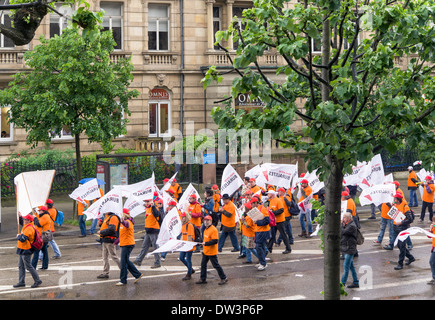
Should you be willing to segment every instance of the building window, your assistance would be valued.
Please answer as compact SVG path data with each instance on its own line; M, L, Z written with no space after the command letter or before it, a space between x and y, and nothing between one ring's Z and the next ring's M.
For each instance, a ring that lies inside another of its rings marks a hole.
M150 91L149 110L149 136L153 137L157 137L168 136L170 133L170 96L168 92L164 89L156 88Z
M101 2L100 7L102 9L106 12L103 17L103 30L106 31L111 30L116 44L114 48L116 50L122 50L122 43L123 39L122 28L123 18L122 20L123 12L123 4L115 2Z
M14 48L15 46L12 40L0 33L0 47L3 48ZM1 24L2 24L7 27L12 27L12 20L9 16L9 12L4 12L0 20Z
M60 135L55 134L53 130L52 132L52 139L72 139L73 137L71 133L71 129L69 126L65 125L62 126L62 130L60 134Z
M49 16L50 22L50 29L49 27L50 38L55 36L56 35L62 35L62 30L64 30L68 25L68 21L72 16L73 10L72 5L66 5L61 3L57 3L55 8L58 12L62 14L64 16L60 16L58 13L52 12L51 12Z
M216 41L216 33L222 29L222 8L220 7L213 7L213 43L217 42ZM220 48L218 46L214 45L214 48L215 50L219 50Z
M169 50L169 6L165 5L161 5L149 4L148 23L148 50L158 50L165 51Z
M313 53L320 53L322 52L321 39L315 39L311 38L311 42L312 50Z
M0 141L11 141L12 139L12 135L13 129L12 131L13 126L12 123L9 123L8 119L8 112L10 109L10 107L2 107L1 110L0 129L1 132Z

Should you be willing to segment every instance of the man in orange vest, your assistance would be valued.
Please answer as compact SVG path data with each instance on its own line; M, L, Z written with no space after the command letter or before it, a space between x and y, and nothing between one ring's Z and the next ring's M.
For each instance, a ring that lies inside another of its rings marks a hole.
M26 269L30 273L35 283L30 287L34 288L37 287L42 283L37 272L31 263L31 257L33 253L32 244L34 242L37 231L33 225L33 216L30 214L23 216L19 212L19 222L23 227L20 234L17 235L17 250L16 252L19 256L19 280L17 284L13 285L14 288L25 287L25 283Z
M311 218L311 208L308 209L304 207L304 209L300 208L300 210L299 219L302 231L298 236L303 237L309 237L313 231L312 223ZM312 193L312 188L307 184L309 183L307 179L303 179L302 181L301 179L300 190L301 195L298 201L298 203L310 196ZM304 218L305 219L308 226L308 230L307 230L305 222Z
M416 191L418 187L417 186L418 179L417 175L413 169L413 166L409 166L408 169L409 174L408 177L407 184L410 195L410 199L409 206L412 207L418 207L418 202L417 193Z
M423 186L422 205L420 217L420 221L423 222L424 220L426 208L428 209L429 213L429 220L432 221L433 215L433 206L435 194L435 186L433 180L431 176L426 176L425 179L424 183L421 185Z
M120 218L116 214L112 212L108 212L103 219L99 219L100 230L96 233L100 235L100 241L102 245L103 271L100 275L97 276L98 279L105 279L109 278L110 265L109 262L109 255L119 268L121 268L120 264L120 260L116 253L116 249L115 242L119 236Z
M159 234L161 221L160 220L160 213L158 209L152 199L148 199L150 200L145 200L146 211L145 212L145 228L146 234L139 255L135 259L133 263L138 266L140 266L148 251L151 245L155 250L159 247L156 242ZM155 260L154 265L150 268L157 268L161 267L161 257L159 252L154 255Z
M253 208L257 208L263 215L264 217L263 219L254 221L256 226L255 231L255 237L256 249L258 257L260 263L256 268L261 271L266 269L267 265L266 260L267 250L266 243L270 236L270 225L269 227L270 219L269 214L267 210L264 206L260 204L259 198L253 197L250 203Z
M47 199L46 203L47 209L51 218L53 222L51 231L54 233L55 232L54 221L56 220L57 214L57 210L54 205L54 203L52 199ZM54 238L49 243L53 250L54 254L53 259L58 259L61 257L61 253L59 248ZM40 260L41 258L41 253L40 255Z
M226 240L227 236L230 236L231 242L233 246L233 250L230 252L236 252L240 251L238 241L235 233L236 225L235 217L236 215L236 208L234 204L228 194L222 195L223 207L219 208L219 212L221 213L221 218L222 232L220 238L219 237L218 251L221 252Z
M176 179L173 179L171 183L171 185L168 190L169 192L169 190L173 191L173 196L178 202L182 194L182 189L180 185L178 184Z
M198 284L206 284L207 272L207 264L209 260L212 265L216 270L220 279L219 285L226 284L228 280L223 270L218 261L217 254L218 256L218 231L216 227L212 223L212 216L205 216L204 221L205 229L203 235L203 240L202 244L203 248L201 266L201 271L200 280L195 283Z
M289 241L285 231L285 218L283 201L276 196L276 191L269 189L268 193L267 191L269 202L268 209L275 215L276 219L276 226L271 228L275 230L272 233L272 237L268 245L268 249L271 253L273 249L273 244L276 243L276 231L279 231L280 235L284 235L283 239L286 249L281 253L286 254L291 253L291 249Z

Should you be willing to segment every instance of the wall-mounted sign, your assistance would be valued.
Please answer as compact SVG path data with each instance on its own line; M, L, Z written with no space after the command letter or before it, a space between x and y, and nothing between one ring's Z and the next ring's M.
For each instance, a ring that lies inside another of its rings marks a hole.
M155 89L151 90L149 96L150 100L168 100L170 99L168 91L164 90L166 89L158 88L153 88Z
M250 94L248 91L247 93L243 93L239 94L235 100L235 106L240 107L261 107L265 106L265 104L260 98L252 99L251 100Z

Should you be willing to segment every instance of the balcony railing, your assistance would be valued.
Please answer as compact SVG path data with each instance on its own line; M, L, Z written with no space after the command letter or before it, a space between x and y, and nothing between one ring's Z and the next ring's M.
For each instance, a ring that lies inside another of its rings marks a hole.
M17 50L11 49L13 50L0 50L0 64L4 65L5 64L23 64L23 60L24 52L26 51L21 50Z
M259 57L257 61L259 65L266 66L274 66L285 65L285 61L280 55L275 52L266 52L263 56ZM230 65L230 61L227 56L225 52L216 51L208 53L209 59L209 65ZM236 56L230 52L230 56L233 62Z

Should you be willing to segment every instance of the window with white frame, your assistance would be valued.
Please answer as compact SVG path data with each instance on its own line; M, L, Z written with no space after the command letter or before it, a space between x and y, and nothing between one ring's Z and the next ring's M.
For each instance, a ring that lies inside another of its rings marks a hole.
M114 50L121 50L122 48L123 34L122 30L123 18L123 4L118 2L101 2L100 7L102 9L106 12L103 17L103 22L102 26L104 31L112 30L114 40L115 40L116 44Z
M2 106L0 116L1 114L0 125L0 130L1 132L0 141L12 141L13 139L13 134L12 136L13 130L13 124L9 123L8 112L10 109L10 107L3 107Z
M148 21L148 50L165 51L169 51L169 5L165 5L149 4Z
M164 89L160 88L156 88L150 91L149 110L149 137L159 137L168 136L170 133L170 96L169 92Z
M53 139L72 139L73 137L71 133L71 129L70 126L64 125L62 127L62 132L61 130L60 135L55 134L55 132L53 131L51 132L52 138Z
M13 48L16 46L15 45L12 40L0 33L0 47L3 48ZM12 20L10 16L9 15L10 12L6 11L2 13L0 21L1 23L2 24L7 27L12 27Z
M68 22L71 18L73 13L73 8L71 4L67 4L67 5L61 3L57 3L55 6L55 10L62 14L62 16L55 12L51 12L49 16L50 21L49 30L50 38L55 36L56 35L62 35L62 30L63 30L68 26Z

